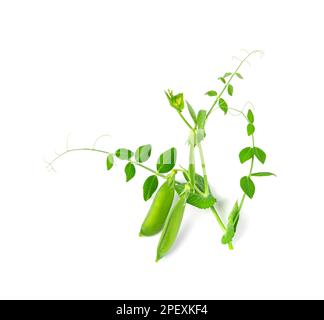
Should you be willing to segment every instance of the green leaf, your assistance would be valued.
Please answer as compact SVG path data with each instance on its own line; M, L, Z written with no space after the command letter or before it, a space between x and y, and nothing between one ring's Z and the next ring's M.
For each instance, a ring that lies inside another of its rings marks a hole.
M235 74L239 79L243 79L242 75L240 73L236 72Z
M213 90L211 90L205 93L205 94L209 96L217 96L217 92Z
M166 173L170 171L174 168L176 161L177 156L177 152L175 148L172 148L162 153L158 159L157 166L157 171L160 173Z
M207 114L206 110L200 110L198 113L197 119L197 123L198 129L204 129L205 127L206 116Z
M215 197L211 194L211 190L209 186L209 192L210 194L206 197L203 196L197 192L190 192L187 201L187 203L191 205L201 209L205 209L209 208L214 205L217 201ZM204 179L201 175L197 174L195 176L195 184L198 189L202 192L204 192ZM174 186L176 190L179 195L183 192L185 187L185 183L178 183ZM189 182L189 177L184 173L183 174L185 178L187 182L188 180Z
M230 76L233 74L230 72L228 72L224 74L223 78L225 78Z
M133 152L129 150L124 148L122 148L118 149L115 153L115 154L119 159L123 160L127 160L131 159L132 155L133 157Z
M154 175L150 176L145 180L143 187L143 197L145 201L149 200L156 190L158 186L158 178Z
M254 123L254 116L253 112L249 109L247 115L248 120L250 123Z
M113 166L114 162L114 158L112 154L110 154L107 156L106 163L107 170L110 170Z
M277 176L273 173L269 172L260 172L256 173L254 173L251 175L257 177L272 176Z
M224 77L219 77L218 80L222 81L225 85L226 83L226 81Z
M258 160L263 164L265 163L266 159L266 153L261 149L257 147L254 148L254 153Z
M192 106L190 105L188 101L186 101L187 107L191 117L195 124L197 123L197 118L196 113Z
M236 201L234 206L229 216L228 221L227 230L222 238L222 243L225 244L231 243L235 235L237 226L239 219L239 212L240 214L238 202Z
M141 163L146 161L150 158L152 149L152 147L149 143L148 145L144 145L139 147L136 151L135 154L135 158L137 162Z
M134 164L133 165L130 161L125 167L124 172L125 170L126 178L126 182L130 181L135 175L136 171Z
M240 161L242 164L252 158L254 154L254 152L253 148L249 147L245 147L247 148L242 149L239 154L239 157Z
M187 203L198 208L202 209L206 209L211 207L216 203L216 199L210 194L206 197L204 197L200 194L196 192L190 192L188 197L187 199ZM183 183L179 184L179 183L175 185L175 189L179 196L182 194L185 188L185 184Z
M225 100L221 98L220 100L219 98L219 106L222 111L226 114L228 110L228 106Z
M248 136L252 136L250 135L254 134L255 130L255 128L254 124L250 123L247 125L247 132Z
M241 188L246 195L250 198L252 199L254 195L255 191L255 186L251 178L247 176L245 176L241 178L240 183Z
M233 94L233 87L230 83L227 88L228 92L228 93L231 97Z

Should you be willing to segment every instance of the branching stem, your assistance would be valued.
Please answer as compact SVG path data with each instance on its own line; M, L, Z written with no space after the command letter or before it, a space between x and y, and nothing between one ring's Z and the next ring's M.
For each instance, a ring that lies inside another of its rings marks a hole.
M251 52L240 62L240 63L233 73L231 75L229 79L224 86L222 90L215 100L208 112L206 117L206 121L220 99L228 86L237 72L238 72L241 67L247 60L250 56L258 52L260 52L259 50L255 50Z

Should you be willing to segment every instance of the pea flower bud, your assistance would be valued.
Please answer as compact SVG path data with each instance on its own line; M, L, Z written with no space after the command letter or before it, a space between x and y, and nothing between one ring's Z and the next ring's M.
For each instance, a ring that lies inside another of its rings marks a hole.
M171 107L175 108L178 112L182 112L182 111L184 108L184 100L183 93L180 93L176 95L173 95L173 91L169 90L167 91L165 91L165 93L171 106Z

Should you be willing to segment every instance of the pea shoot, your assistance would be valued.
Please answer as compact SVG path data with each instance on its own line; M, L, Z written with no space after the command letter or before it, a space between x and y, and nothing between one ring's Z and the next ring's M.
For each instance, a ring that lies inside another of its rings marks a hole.
M143 183L143 200L147 201L154 197L149 210L140 228L139 236L144 237L153 236L161 233L157 249L156 262L166 256L176 240L180 229L186 206L190 205L202 210L209 209L216 219L222 232L221 243L233 250L233 243L238 226L241 212L246 198L252 199L256 191L255 180L260 177L275 176L273 173L265 171L255 171L256 163L265 164L267 157L265 151L256 144L255 135L256 130L255 117L252 109L247 110L247 112L231 107L228 99L233 96L235 91L233 84L234 80L242 80L243 76L239 72L242 66L250 56L260 51L252 51L242 60L233 72L227 72L218 78L222 86L221 91L213 88L204 94L213 99L209 110L202 109L197 112L191 104L185 100L183 93L174 94L173 90L166 90L165 94L170 105L178 115L188 129L188 167L176 167L177 159L177 148L172 147L164 152L158 157L154 168L147 166L146 162L151 158L152 148L150 144L142 145L133 151L122 146L114 152L93 148L68 149L49 163L50 167L58 159L68 153L76 151L89 151L98 152L106 156L106 167L108 171L112 170L116 161L125 161L125 166L124 170L126 183L136 176L138 169L146 170L149 175ZM246 175L240 178L238 182L243 193L241 197L235 200L233 207L228 216L227 223L223 222L216 208L217 199L211 190L204 154L203 146L206 135L206 125L211 115L218 109L226 115L231 111L242 116L246 129L246 134L252 142L238 153L238 158L241 164L249 163L249 169ZM201 169L201 175L196 162L199 158ZM162 179L163 183L159 189L159 183Z

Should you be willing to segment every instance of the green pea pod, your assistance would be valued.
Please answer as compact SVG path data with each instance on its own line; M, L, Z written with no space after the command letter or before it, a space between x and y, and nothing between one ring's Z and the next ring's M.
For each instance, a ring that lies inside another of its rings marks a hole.
M153 236L161 231L165 222L173 202L174 194L174 183L170 183L170 181L166 181L160 188L157 193L154 199L147 215L141 227L140 236Z
M179 231L183 216L188 196L188 192L185 192L180 198L171 211L165 223L157 249L157 254L156 261L158 261L168 253L176 239L177 235Z

